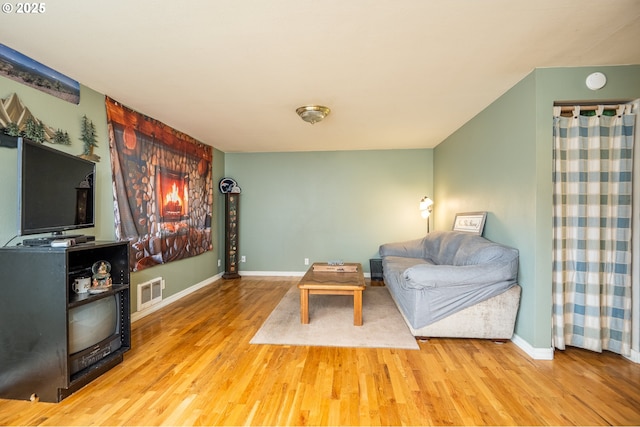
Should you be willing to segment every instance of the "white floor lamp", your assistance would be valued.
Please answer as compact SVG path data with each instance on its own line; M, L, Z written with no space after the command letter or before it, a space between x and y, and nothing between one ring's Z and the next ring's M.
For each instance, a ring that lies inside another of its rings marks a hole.
M434 202L429 197L425 196L420 200L419 207L420 212L421 210L421 216L427 220L427 233L431 232L430 231L430 224L429 217L432 211L432 209Z

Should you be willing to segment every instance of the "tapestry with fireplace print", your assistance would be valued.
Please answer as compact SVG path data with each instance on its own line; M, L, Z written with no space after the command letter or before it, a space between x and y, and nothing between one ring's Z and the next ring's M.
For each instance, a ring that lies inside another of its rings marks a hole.
M212 249L211 218L213 198L212 177L212 148L153 119L136 112L107 97L106 101L113 182L116 237L122 241L130 241L131 271L138 271L152 266L201 254Z

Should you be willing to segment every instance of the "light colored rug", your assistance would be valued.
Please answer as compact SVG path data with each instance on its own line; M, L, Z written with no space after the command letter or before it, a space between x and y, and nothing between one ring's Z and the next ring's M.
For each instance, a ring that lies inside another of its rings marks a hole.
M300 299L298 287L293 285L250 342L254 344L268 344L316 346L420 349L399 312L386 287L370 286L363 292L363 326L353 326L353 297L341 295L309 295L309 303L310 323L305 325L300 323Z

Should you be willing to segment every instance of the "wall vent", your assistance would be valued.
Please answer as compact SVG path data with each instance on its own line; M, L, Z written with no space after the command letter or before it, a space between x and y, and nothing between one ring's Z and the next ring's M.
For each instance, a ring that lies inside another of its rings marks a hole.
M164 281L162 277L159 277L137 285L137 311L140 311L156 304L162 301L162 290L164 287Z

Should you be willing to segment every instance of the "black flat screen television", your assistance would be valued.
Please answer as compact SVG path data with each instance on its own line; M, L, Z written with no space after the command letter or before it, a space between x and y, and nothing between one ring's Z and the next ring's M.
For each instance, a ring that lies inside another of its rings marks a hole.
M94 211L95 203L95 163L20 137L18 143L18 208L20 235L29 235L49 232L59 236L64 231L93 227L95 223Z

